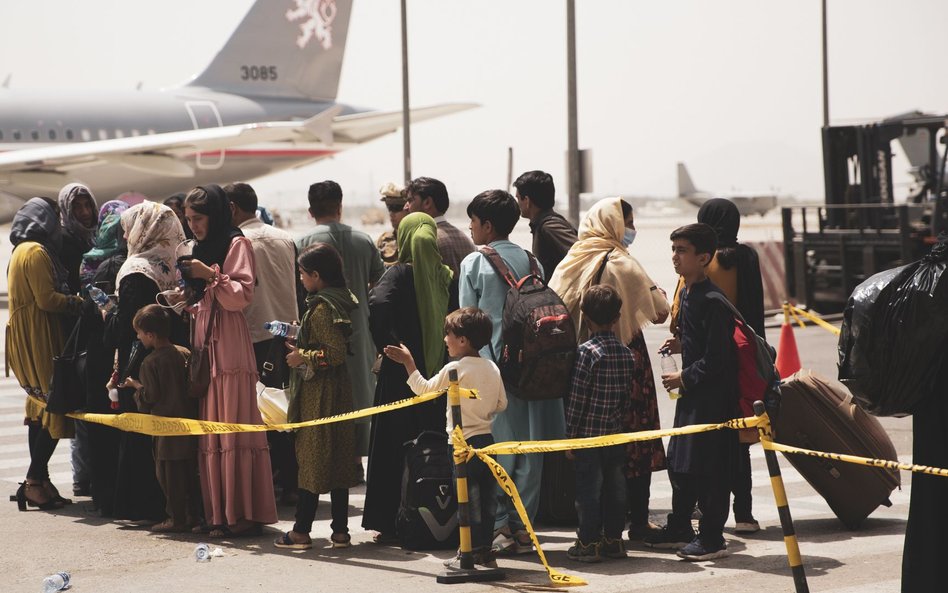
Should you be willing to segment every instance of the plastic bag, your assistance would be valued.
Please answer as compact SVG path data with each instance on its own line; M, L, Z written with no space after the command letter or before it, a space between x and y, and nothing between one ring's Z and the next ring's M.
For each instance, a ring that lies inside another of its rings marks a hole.
M916 403L936 392L936 380L948 360L945 352L948 345L948 276L945 272L948 261L948 236L943 233L929 255L914 263L876 274L858 286L848 300L838 345L839 361L839 380L849 388L860 407L876 416L903 416L911 414Z

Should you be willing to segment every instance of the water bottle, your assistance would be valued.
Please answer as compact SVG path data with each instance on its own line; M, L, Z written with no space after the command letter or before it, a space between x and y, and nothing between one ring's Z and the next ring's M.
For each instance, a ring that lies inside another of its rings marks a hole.
M199 543L196 547L194 552L195 556L195 560L198 562L208 562L211 560L209 546L205 543Z
M275 320L273 321L264 323L264 329L268 331L275 337L284 337L290 340L295 340L299 332L300 326L290 323Z
M114 303L109 296L101 289L90 284L87 288L89 295L101 311L108 313L114 307Z
M669 349L666 348L660 351L661 356L660 363L661 370L663 375L674 373L678 371L676 362ZM680 392L668 390L669 398L673 400L681 398Z
M43 584L42 593L56 593L66 589L69 587L70 579L70 574L67 572L59 572L45 578Z

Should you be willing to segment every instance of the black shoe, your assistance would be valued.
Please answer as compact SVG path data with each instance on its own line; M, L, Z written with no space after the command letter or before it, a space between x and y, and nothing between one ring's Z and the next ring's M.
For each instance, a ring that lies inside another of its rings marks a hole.
M587 563L597 563L602 561L599 551L599 542L593 542L589 544L583 544L578 538L572 547L568 548L567 555L572 560Z
M600 542L600 555L612 559L620 559L627 558L627 555L624 543L621 536L617 539L611 539L604 536Z
M695 531L689 526L685 528L671 528L668 526L664 527L661 531L645 537L643 541L644 545L651 548L662 549L681 549L688 545L695 539Z
M91 497L91 486L87 483L73 483L73 495L76 497Z
M729 554L726 543L723 538L712 543L706 542L700 536L695 538L688 545L678 550L677 555L682 558L689 561L704 561L724 557Z

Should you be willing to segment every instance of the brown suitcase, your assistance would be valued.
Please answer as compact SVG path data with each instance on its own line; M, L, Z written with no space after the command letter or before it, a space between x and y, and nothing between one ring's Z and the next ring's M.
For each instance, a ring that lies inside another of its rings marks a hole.
M774 437L777 442L806 449L897 461L897 453L889 437L877 419L867 414L853 402L853 397L846 387L837 381L823 377L811 371L802 370L792 376L781 385L781 405L779 414L774 426ZM786 459L827 502L838 518L850 529L857 529L861 522L880 505L891 506L889 497L894 489L900 486L899 471L876 468L795 454L785 454Z

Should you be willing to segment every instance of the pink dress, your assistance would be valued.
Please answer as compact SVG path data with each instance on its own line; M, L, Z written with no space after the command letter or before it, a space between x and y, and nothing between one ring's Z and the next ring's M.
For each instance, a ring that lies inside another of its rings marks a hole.
M249 240L238 236L231 244L221 272L216 264L212 266L219 274L218 280L208 285L205 295L196 308L195 349L202 347L213 300L218 300L217 316L210 338L211 381L207 396L200 401L199 414L202 420L234 423L263 424L257 405L255 389L257 376L255 359L248 327L242 311L253 299L255 275L253 251ZM267 438L264 432L253 433L213 434L200 436L198 460L205 515L208 525L233 525L242 520L264 523L276 523L277 516Z

